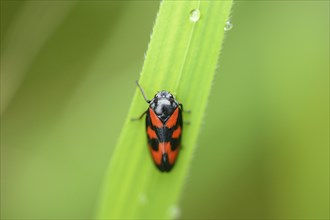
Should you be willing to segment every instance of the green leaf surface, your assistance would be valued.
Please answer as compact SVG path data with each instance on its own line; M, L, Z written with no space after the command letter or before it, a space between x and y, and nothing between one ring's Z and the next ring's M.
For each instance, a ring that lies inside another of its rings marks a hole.
M139 82L144 89L148 97L152 98L158 90L168 90L175 95L177 100L183 104L185 109L191 110L190 114L184 113L183 120L189 121L190 125L184 127L182 141L182 147L177 162L170 173L162 173L156 168L152 161L147 145L144 120L133 122L129 119L140 116L148 107L137 87L128 115L109 165L99 203L97 214L97 218L110 218L114 219L125 218L177 218L181 212L177 204L187 176L206 107L224 35L224 27L229 16L233 1L162 1L152 35ZM191 17L194 10L199 10L200 16L196 22ZM132 81L132 86L136 85Z

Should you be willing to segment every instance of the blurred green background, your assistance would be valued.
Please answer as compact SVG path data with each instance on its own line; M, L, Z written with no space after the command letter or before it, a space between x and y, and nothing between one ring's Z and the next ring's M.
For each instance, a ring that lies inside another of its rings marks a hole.
M102 181L135 90L134 80L139 77L152 28L159 5L159 1L1 1L1 218L91 218L95 210ZM329 215L329 1L235 1L232 16L233 28L227 32L209 102L204 123L188 178L179 203L179 210L182 218L217 218L326 219Z

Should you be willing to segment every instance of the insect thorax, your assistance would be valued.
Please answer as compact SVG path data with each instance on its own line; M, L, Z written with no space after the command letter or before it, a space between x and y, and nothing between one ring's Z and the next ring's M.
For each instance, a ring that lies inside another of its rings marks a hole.
M150 106L156 114L162 121L162 122L166 122L169 117L173 114L174 110L178 107L178 103L177 102L172 94L164 90L165 91L158 92L152 100L151 99Z

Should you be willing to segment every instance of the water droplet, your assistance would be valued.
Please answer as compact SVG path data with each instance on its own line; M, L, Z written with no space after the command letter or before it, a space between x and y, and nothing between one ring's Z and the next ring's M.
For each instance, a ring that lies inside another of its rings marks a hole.
M200 18L200 11L197 9L193 9L190 13L190 20L194 22L197 22Z
M225 24L224 30L227 31L231 30L233 26L233 25L230 20L227 20Z
M148 198L147 198L146 194L142 193L138 196L140 197L138 198L140 203L143 205L144 205L148 202Z
M175 219L179 219L181 215L181 210L177 205L173 205L171 206L170 206L169 210L170 218Z

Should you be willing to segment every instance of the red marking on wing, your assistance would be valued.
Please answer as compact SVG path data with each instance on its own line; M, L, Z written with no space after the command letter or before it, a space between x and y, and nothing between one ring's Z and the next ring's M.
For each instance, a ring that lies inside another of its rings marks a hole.
M148 126L147 131L147 133L150 139L157 139L157 135L155 131L150 128L152 127Z
M174 164L175 161L179 151L179 146L176 150L172 151L171 148L171 143L169 142L163 142L159 143L159 154L161 158L162 154L166 153L168 154L169 162L171 165Z
M171 165L174 164L175 161L177 156L178 156L179 150L180 145L177 149L176 149L172 151L171 148L171 144L170 142L167 142L163 143L159 143L159 145L163 144L163 152L166 153L167 153L168 159L168 160Z
M179 148L177 148L173 151L169 151L168 154L169 162L171 165L174 164L175 161L177 157L179 150L180 146L177 147Z
M172 135L172 138L179 138L181 134L181 127L179 127L181 126L177 127L177 129L175 129Z
M166 124L167 127L170 128L171 128L176 125L178 117L179 109L180 108L176 108L176 109L167 121Z
M149 144L149 149L151 153L151 155L153 159L154 162L158 165L162 164L161 163L162 153L160 150L156 151L152 149L150 145Z
M153 125L154 126L159 128L163 127L163 125L162 121L158 118L154 111L150 108L149 109L149 110L151 121Z
M163 154L168 152L168 149L169 151L171 146L170 142L160 142L159 145L159 151Z

